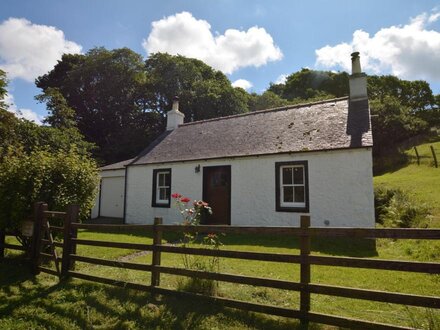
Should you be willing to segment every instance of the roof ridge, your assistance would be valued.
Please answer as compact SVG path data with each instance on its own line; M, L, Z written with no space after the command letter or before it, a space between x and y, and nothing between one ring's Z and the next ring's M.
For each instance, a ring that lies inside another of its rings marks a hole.
M285 110L298 108L305 107L322 104L327 103L336 102L348 99L350 97L346 96L344 97L337 98L311 102L298 104L285 106L266 109L254 111L238 114L221 117L214 118L197 121L184 123L179 125L179 127L183 126L187 126L216 121L239 117L254 115L262 113L265 113Z

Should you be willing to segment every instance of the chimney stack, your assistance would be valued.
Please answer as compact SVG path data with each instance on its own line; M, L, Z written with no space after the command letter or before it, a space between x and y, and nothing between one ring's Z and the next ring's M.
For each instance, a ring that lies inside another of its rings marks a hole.
M355 101L366 100L368 99L367 90L367 79L366 74L362 72L361 67L360 61L359 52L354 52L351 54L352 66L352 73L349 78L350 101Z
M173 100L172 110L170 110L167 114L167 125L166 129L167 131L176 129L179 125L183 124L184 120L184 115L183 113L179 111L179 99L176 95Z

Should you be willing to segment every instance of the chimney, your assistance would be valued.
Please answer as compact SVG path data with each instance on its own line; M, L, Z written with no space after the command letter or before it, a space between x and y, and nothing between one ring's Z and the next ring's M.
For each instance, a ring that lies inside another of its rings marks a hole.
M366 74L362 72L360 62L359 52L354 52L351 54L352 66L352 73L349 78L350 101L368 100L367 89L367 79Z
M167 125L166 129L167 131L176 129L179 125L183 124L184 118L184 114L179 111L179 99L176 95L173 100L172 110L170 110L167 114Z

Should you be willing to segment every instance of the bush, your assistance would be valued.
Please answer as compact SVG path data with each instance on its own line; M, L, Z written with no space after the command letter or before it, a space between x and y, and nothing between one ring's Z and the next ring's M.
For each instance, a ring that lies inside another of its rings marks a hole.
M64 211L68 204L80 204L80 216L84 219L88 214L93 205L99 179L97 166L94 160L84 155L80 155L74 146L68 151L60 150L53 153L46 150L37 150L27 153L21 148L8 148L0 162L0 227L15 230L19 228L21 222L32 215L34 201L43 201L47 203L50 210Z
M427 227L430 213L429 214L429 209L425 204L420 204L409 197L407 193L400 189L389 189L381 187L375 189L375 212L376 222L388 227L410 228L411 227Z

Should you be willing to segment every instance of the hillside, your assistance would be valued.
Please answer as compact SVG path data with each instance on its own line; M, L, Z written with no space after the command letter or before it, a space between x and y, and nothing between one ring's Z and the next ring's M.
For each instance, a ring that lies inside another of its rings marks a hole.
M425 143L416 147L421 158L420 165L417 165L415 153L414 149L406 151L410 162L408 165L393 172L390 172L374 177L374 187L383 186L393 188L400 188L407 192L417 200L428 205L431 209L433 217L431 227L440 227L440 168L435 168L433 164L433 159L430 148L431 144L437 153L437 158L440 163L440 142L434 142L432 143Z

